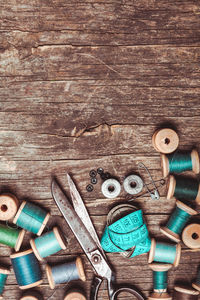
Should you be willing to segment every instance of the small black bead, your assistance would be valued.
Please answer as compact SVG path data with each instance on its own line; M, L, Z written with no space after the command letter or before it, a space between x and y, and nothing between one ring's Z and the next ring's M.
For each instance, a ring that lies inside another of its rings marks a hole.
M88 192L92 192L93 190L94 189L92 184L88 184L86 187L86 189Z
M104 174L104 169L100 167L97 169L97 173L101 175L103 172Z
M91 178L96 177L97 173L95 170L91 170L89 173L90 177L93 177Z
M91 182L92 184L96 184L97 183L97 179L98 178L95 177L91 178Z
M107 179L111 178L111 174L109 172L105 172L104 175L105 175L105 179Z
M101 173L103 174L100 174L101 179L104 180L106 179L105 173Z

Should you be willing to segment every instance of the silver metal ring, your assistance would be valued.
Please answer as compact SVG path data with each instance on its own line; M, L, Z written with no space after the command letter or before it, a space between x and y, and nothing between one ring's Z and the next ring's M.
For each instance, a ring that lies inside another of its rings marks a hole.
M102 194L107 198L115 198L120 194L121 190L121 186L119 182L115 179L111 179L113 178L109 179L108 179L104 181L101 187Z
M128 194L135 195L141 192L143 188L143 180L137 175L131 175L126 177L123 183L124 189Z

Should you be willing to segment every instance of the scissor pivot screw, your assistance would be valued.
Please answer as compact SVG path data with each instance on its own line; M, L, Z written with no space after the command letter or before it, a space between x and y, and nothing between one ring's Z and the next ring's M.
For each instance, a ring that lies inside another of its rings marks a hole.
M92 262L95 264L99 263L101 260L101 259L100 255L96 254L92 256Z

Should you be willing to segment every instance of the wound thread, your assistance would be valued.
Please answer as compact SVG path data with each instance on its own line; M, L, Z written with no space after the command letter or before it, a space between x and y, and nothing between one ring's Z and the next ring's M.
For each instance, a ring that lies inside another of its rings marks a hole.
M10 247L15 249L17 251L19 250L25 233L24 230L20 230L16 228L9 227L3 224L0 224L0 244L2 244Z

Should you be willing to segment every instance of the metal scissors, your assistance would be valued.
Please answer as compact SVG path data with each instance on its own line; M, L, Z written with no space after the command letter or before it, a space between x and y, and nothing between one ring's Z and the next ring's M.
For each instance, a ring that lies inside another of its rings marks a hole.
M52 195L56 203L62 214L78 241L86 255L88 259L93 267L96 274L93 279L90 295L90 300L97 300L99 288L104 279L106 279L108 287L109 300L114 300L118 294L122 292L126 292L134 295L134 299L144 300L143 296L139 292L132 288L127 286L115 288L115 274L109 265L106 257L88 213L81 197L71 177L67 173L68 182L70 190L70 194L72 199L73 208L67 197L55 179L52 180Z

